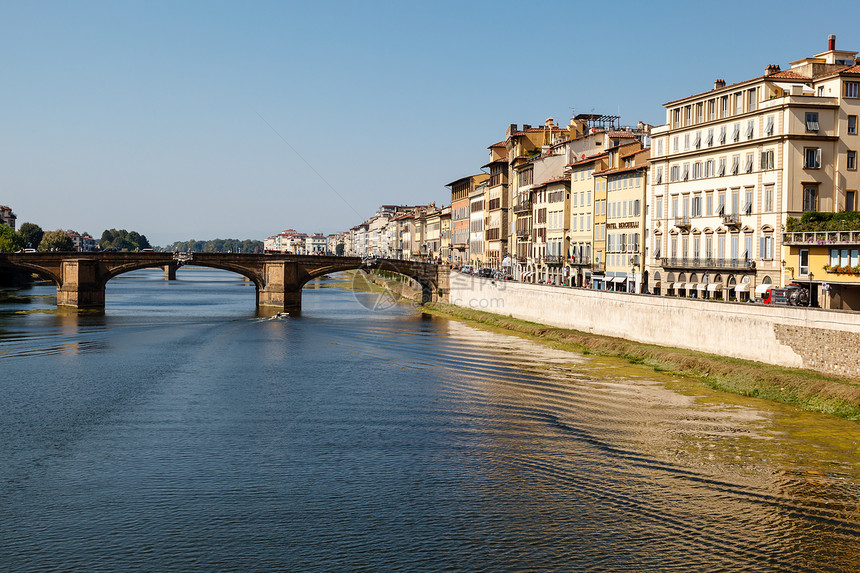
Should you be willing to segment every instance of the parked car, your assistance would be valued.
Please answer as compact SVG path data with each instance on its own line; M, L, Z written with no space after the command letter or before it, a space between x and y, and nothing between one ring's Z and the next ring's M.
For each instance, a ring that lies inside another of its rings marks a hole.
M474 269L471 265L465 265L459 270L462 272L468 274L472 274Z
M18 251L16 252L19 253L36 253L37 251L36 249L30 248L25 248Z
M484 278L492 278L493 273L492 269L486 268L482 268L478 270L478 275Z

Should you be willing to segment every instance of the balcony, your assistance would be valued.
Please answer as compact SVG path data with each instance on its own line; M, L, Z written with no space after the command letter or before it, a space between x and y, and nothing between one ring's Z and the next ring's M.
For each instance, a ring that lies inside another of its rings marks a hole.
M529 237L531 233L529 229L518 229L517 232L517 237L518 239L522 239L529 238Z
M591 266L592 262L590 257L582 256L584 257L573 257L569 259L569 263L571 266L584 267Z
M564 263L564 257L560 255L548 255L544 257L544 263L551 265L558 265Z
M530 213L532 209L532 203L530 199L526 199L517 203L517 204L514 208L514 212L518 214L523 213Z
M736 227L740 227L740 215L736 213L730 214L724 214L722 217L723 224L727 226Z
M860 231L819 231L815 232L787 232L782 234L783 238L783 244L787 246L814 246L818 245L849 246L855 246L860 245Z
M726 258L712 258L684 257L682 258L660 258L661 266L665 269L700 269L704 270L715 269L755 269L755 262L751 260L743 258L732 259Z
M689 216L685 216L681 217L674 217L674 226L678 228L685 229L689 229L691 226L691 224Z

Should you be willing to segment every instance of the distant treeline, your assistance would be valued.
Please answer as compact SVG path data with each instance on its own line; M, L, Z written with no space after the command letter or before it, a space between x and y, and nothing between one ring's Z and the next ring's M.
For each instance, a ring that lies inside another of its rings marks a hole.
M112 228L103 232L99 244L102 249L114 249L120 251L132 251L152 248L145 235L142 235L135 231L128 231L124 229L117 230Z
M166 251L191 252L200 252L213 253L217 252L252 253L263 253L264 246L262 241L254 240L220 239L205 241L192 240L175 242L165 248Z

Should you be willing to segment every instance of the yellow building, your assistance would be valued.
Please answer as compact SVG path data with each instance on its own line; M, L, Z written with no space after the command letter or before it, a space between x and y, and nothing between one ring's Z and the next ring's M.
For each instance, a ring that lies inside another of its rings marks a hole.
M644 267L644 252L646 225L646 196L650 149L635 149L639 143L610 150L607 164L618 165L594 174L606 188L605 286L607 290L640 293L647 290L647 272Z
M606 202L597 203L595 199L595 184L593 173L607 168L608 153L599 153L580 160L568 166L571 174L570 183L571 198L569 207L570 219L568 226L570 236L567 265L571 286L584 286L591 285L592 277L592 265L599 261L594 252L594 242L599 236L595 226L597 214L602 214L601 208ZM602 225L606 219L601 219Z

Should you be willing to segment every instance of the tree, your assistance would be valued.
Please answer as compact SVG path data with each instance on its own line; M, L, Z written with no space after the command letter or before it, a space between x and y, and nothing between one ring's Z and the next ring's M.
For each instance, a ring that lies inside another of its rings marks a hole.
M0 252L14 252L20 250L25 245L23 237L10 226L4 224L0 224Z
M43 252L52 250L59 251L74 251L75 247L73 242L66 232L59 228L58 230L45 233L40 243L38 250Z
M138 250L152 247L145 236L133 231L111 229L104 231L99 242L102 249L106 249L111 248L119 250Z
M22 237L24 241L24 247L37 249L42 239L44 232L40 226L29 222L25 222L20 227L18 232Z

